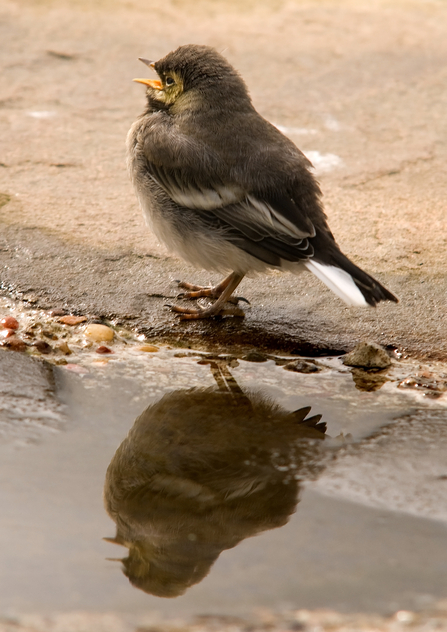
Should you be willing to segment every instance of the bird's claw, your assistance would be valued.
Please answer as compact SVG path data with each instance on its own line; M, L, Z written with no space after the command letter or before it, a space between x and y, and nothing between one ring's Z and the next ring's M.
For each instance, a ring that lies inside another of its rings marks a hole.
M233 296L229 298L228 301L229 302L236 304L240 301L247 303L249 305L251 305L250 301L244 297L240 296Z

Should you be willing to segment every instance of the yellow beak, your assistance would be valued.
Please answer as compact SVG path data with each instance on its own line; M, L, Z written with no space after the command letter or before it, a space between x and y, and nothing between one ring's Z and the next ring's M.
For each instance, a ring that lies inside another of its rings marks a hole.
M154 80L143 78L136 78L132 81L137 82L146 85L157 90L162 90L163 88L161 82L158 80Z

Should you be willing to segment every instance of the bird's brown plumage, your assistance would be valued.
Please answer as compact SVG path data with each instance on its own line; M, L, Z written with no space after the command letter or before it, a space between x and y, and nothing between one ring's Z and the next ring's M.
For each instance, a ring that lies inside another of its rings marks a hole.
M342 254L329 228L322 205L320 188L311 170L312 165L300 150L276 128L258 114L254 108L243 80L233 67L215 50L205 46L190 45L180 47L153 65L160 78L162 90L147 86L147 109L132 127L128 137L128 161L130 173L147 221L162 242L187 261L207 269L233 272L231 287L247 273L264 272L271 268L285 269L296 273L307 267L348 303L356 305L373 305L382 300L398 301L393 294ZM205 317L218 312L217 307L206 310L189 310L188 317Z

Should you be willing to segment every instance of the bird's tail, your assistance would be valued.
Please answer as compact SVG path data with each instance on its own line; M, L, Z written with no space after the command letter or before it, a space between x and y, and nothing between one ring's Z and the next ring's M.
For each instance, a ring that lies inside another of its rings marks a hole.
M339 251L331 257L331 263L323 263L310 259L305 262L305 266L322 281L337 295L348 304L352 306L374 306L379 302L383 300L398 302L398 298L372 277L358 267Z

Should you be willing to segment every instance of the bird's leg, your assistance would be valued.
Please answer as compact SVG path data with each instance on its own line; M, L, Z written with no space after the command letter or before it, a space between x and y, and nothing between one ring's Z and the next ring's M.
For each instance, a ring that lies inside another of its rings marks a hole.
M181 306L172 306L171 309L180 315L180 320L188 320L208 318L217 315L225 315L244 316L244 312L240 309L236 307L224 307L225 303L230 299L231 295L242 280L244 275L234 272L219 285L225 284L225 286L214 304L209 307L205 308L200 307L195 309L189 308L185 308Z
M205 297L219 298L224 290L227 288L232 279L233 273L232 273L222 281L214 287L210 286L201 286L192 284L185 282L178 282L178 287L184 289L189 290L179 295L178 298L193 299Z

